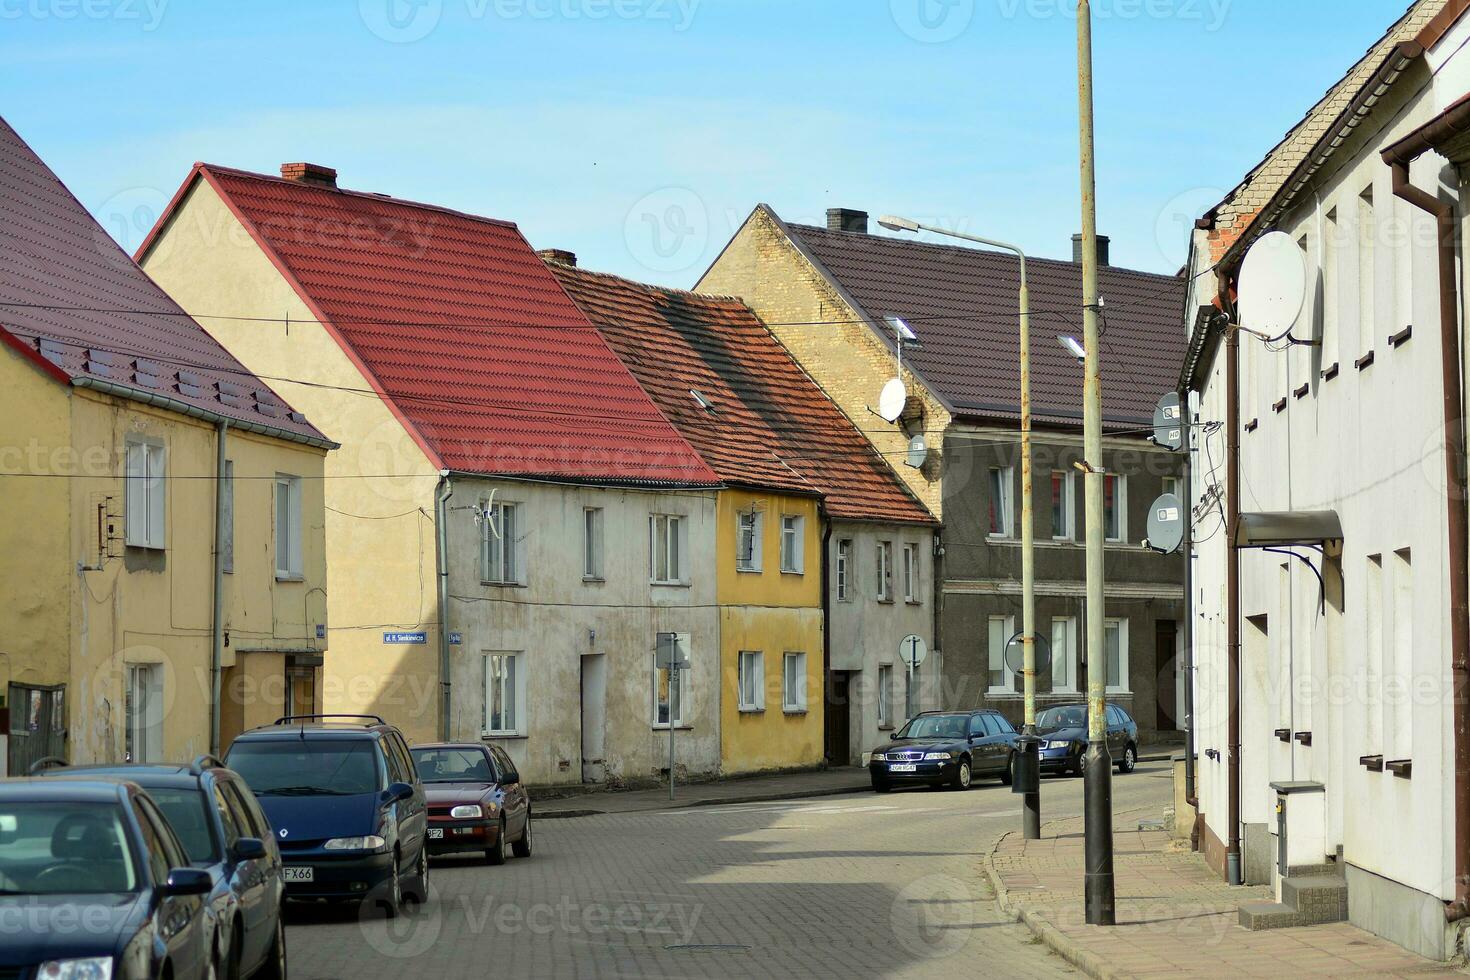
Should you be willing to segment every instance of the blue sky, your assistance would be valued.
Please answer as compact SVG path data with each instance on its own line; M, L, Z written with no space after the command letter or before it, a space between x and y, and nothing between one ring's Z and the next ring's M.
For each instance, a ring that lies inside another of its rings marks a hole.
M690 286L757 202L771 203L787 220L819 222L828 206L896 213L1017 242L1035 255L1065 257L1078 227L1075 32L1070 0L241 0L0 0L0 111L124 244L134 245L196 159L273 173L287 159L336 166L341 184L515 220L535 246L569 248L589 267L677 286ZM1187 222L1238 180L1406 7L1408 0L1337 0L1329 16L1324 4L1263 0L1096 0L1099 229L1112 237L1115 264L1171 273L1183 263Z

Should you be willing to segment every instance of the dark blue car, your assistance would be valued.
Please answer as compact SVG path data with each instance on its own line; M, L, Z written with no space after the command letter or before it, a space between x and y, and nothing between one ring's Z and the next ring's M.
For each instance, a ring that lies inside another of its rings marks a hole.
M231 744L226 764L247 782L271 823L282 859L286 898L346 900L377 903L390 917L401 912L405 897L426 898L428 877L427 810L424 791L401 733L376 715L306 715L281 718L274 724L245 732Z
M206 900L213 884L208 871L194 867L160 809L137 784L117 780L17 779L0 781L0 976L57 980L147 980L166 976L178 980L213 980L218 975Z
M208 871L213 882L207 906L213 922L214 954L224 980L255 976L265 980L282 980L286 975L286 944L281 912L283 893L280 856L269 824L244 781L212 756L201 756L188 766L148 764L73 767L57 766L43 770L43 775L76 778L111 778L127 780L141 786L163 813L185 849L190 864Z

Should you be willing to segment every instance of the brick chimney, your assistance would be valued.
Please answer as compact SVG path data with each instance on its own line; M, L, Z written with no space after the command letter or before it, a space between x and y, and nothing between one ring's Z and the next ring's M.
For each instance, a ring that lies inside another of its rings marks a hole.
M571 251L557 248L538 249L536 253L543 261L555 263L573 267L577 265L577 254Z
M869 230L869 215L865 211L843 208L829 208L827 212L827 230L832 231L852 232L866 234Z
M1110 266L1110 237L1102 235L1097 235L1097 253L1098 263L1100 267ZM1072 235L1073 257L1072 262L1080 264L1082 261L1082 245L1083 237L1080 233Z
M332 188L336 188L337 173L335 169L320 165L304 162L282 163L280 170L280 174L282 178L300 183Z

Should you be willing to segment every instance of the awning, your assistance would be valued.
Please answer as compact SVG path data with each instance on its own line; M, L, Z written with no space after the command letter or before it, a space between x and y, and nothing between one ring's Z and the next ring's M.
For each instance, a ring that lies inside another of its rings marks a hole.
M1234 544L1235 548L1257 548L1299 545L1318 545L1325 548L1332 544L1340 544L1343 537L1341 522L1335 511L1291 511L1277 512L1243 513L1239 515Z

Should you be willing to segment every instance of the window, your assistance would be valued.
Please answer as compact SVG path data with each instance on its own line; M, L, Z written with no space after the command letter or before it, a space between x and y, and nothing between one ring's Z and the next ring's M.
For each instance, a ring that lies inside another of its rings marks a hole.
M126 446L125 513L125 542L127 546L162 550L166 545L166 448L158 442L128 441Z
M739 655L738 668L738 707L741 712L756 712L764 709L764 657L762 652L754 651L741 651Z
M1109 693L1128 693L1130 689L1128 667L1128 621L1124 619L1107 619L1104 624L1104 649L1106 688Z
M589 580L601 580L603 576L603 508L584 508L584 546L583 551L584 561L583 578Z
M920 602L920 580L918 550L917 546L907 543L903 548L903 563L902 570L903 578L904 598L907 603L916 604Z
M781 519L781 571L785 573L802 574L804 570L804 518L796 515L783 515Z
M132 763L146 763L162 761L163 721L162 665L156 664L133 664L128 666L128 685L125 694L125 761Z
M488 653L484 659L485 712L484 721L484 733L503 735L521 733L520 707L523 681L519 667L520 653Z
M1358 353L1363 354L1373 349L1376 317L1376 251L1377 223L1375 214L1373 189L1371 185L1360 194L1358 202L1357 253L1358 320Z
M1414 632L1413 624L1414 584L1412 559L1410 549L1396 551L1393 562L1392 595L1392 672L1387 690L1386 702L1391 709L1393 722L1392 737L1385 749L1396 758L1411 758L1413 754L1412 739L1412 717L1414 680L1412 671Z
M251 836L248 832L242 830L235 809L231 802L227 801L220 786L216 784L213 789L213 803L217 811L224 834L224 846L227 853L231 851L241 836ZM193 848L185 841L186 849L190 852L190 857L197 860L197 843ZM178 821L171 821L177 833L180 829ZM208 832L205 828L201 841L208 838Z
M1077 691L1077 619L1073 617L1053 617L1052 622L1051 654L1052 691L1062 693L1073 693Z
M737 570L745 572L760 572L762 563L762 538L763 522L761 513L753 509L737 515Z
M991 537L1004 538L1013 537L1014 531L1012 507L1013 469L1009 467L992 467L989 471L989 488L990 492L989 533Z
M1172 476L1166 476L1162 478L1162 493L1172 495L1178 498L1182 501L1182 490L1180 478Z
M1005 651L1008 641L1014 634L1014 618L1009 616L995 615L989 617L988 653L989 673L989 689L992 694L1016 694L1016 676L1005 663Z
M276 478L275 525L275 549L276 579L281 580L297 580L303 578L302 541L302 523L301 478L279 473Z
M223 537L222 570L226 573L233 573L234 491L234 462L226 459L223 482L219 490L222 496L221 508Z
M508 502L496 502L488 506L487 517L481 524L482 554L482 581L489 584L522 584L524 580L521 556L520 533L520 504Z
M784 655L783 686L783 709L787 712L805 712L807 708L807 654L789 652Z
M1123 477L1115 474L1103 474L1104 531L1106 540L1116 542L1125 541L1127 533L1126 524L1126 482Z
M651 561L650 575L654 584L684 584L688 578L684 555L687 549L687 531L685 518L677 515L651 515L650 522Z
M683 687L688 683L689 670L670 670L659 666L660 657L670 657L678 662L685 663L689 662L689 635L685 633L659 633L656 638L656 652L652 662L653 668L653 727L681 726L685 723Z
M891 664L878 666L877 704L878 710L878 724L881 729L893 728L892 705L892 686L893 668Z
M877 571L877 599L881 602L891 602L893 598L892 585L892 571L893 558L892 543L888 541L879 541L877 547L876 555Z
M1337 360L1337 353L1340 312L1338 292L1342 283L1341 268L1341 251L1339 247L1339 222L1337 209L1333 208L1325 216L1321 263L1322 269L1321 362L1326 367Z
M836 586L837 600L842 601L850 601L852 588L853 558L853 541L849 539L843 539L838 541L834 575Z
M1052 516L1053 538L1059 540L1070 540L1075 538L1075 516L1076 512L1074 475L1070 472L1055 470L1052 474Z
M1365 581L1365 621L1367 692L1367 712L1366 727L1367 745L1370 752L1383 752L1386 715L1382 694L1385 669L1384 658L1384 575L1381 555L1372 555L1367 558Z

